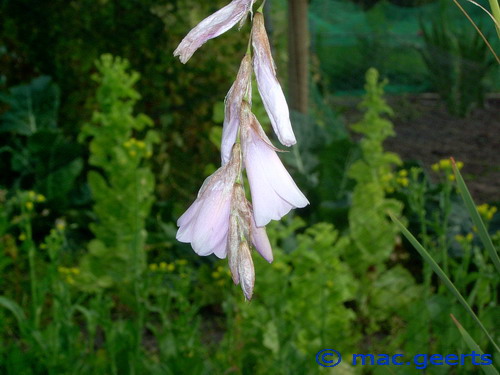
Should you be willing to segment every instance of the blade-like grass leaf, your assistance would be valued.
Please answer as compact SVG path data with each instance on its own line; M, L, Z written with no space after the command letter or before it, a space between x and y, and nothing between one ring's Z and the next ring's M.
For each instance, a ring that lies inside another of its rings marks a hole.
M471 350L476 352L482 355L484 354L483 352L475 341L466 330L458 321L453 314L450 314L451 317L467 345ZM499 373L493 365L481 365L482 369L486 375L499 375Z
M399 228L403 234L431 267L447 287L455 296L480 327L487 336L497 351L500 353L500 349L470 306L452 282L423 246L419 242L406 228L399 220L390 213L389 214L391 218Z
M487 250L498 272L500 273L500 259L498 253L494 247L485 225L479 213L468 189L457 167L453 158L451 158L452 165L454 173L456 178L458 190L459 190L461 194L467 209L472 220L477 229L480 238L483 244Z

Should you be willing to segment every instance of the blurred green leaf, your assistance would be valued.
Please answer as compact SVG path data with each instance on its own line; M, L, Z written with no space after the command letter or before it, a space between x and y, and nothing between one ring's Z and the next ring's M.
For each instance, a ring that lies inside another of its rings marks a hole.
M28 84L11 88L7 94L0 94L0 101L8 106L8 110L0 116L0 132L13 132L20 135L30 135L40 130L47 129L53 129L56 127L60 96L59 88L52 81L50 77L42 76L35 79Z

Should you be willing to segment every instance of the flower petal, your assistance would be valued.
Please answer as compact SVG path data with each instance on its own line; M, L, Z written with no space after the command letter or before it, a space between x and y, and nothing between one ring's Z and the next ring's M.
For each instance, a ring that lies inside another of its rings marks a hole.
M189 60L196 50L209 40L222 34L228 30L245 17L252 7L254 0L233 0L232 2L206 18L191 30L181 42L174 52L174 56L179 56L181 62L185 63Z
M257 227L254 219L252 216L251 239L252 243L255 248L264 259L270 263L274 262L273 261L273 255L271 246L266 231L265 227Z
M242 132L244 163L249 181L254 212L255 222L258 227L264 226L272 220L278 220L285 215L293 208L306 206L309 202L297 186L284 167L276 153L259 134L256 129L260 125L254 115L247 108L242 110ZM244 118L244 116L250 116L250 120Z
M254 15L252 31L252 42L254 53L253 63L259 92L261 96L264 106L269 117L274 131L281 143L286 146L290 146L296 143L296 139L291 125L288 106L284 94L276 76L275 68L267 35L264 24L264 19L262 14L258 12Z
M204 256L214 253L218 258L225 258L227 251L227 239L229 227L229 220L233 187L237 177L241 172L241 167L240 148L239 144L235 144L230 162L224 166L218 169L215 173L205 180L200 190L197 198L184 214L180 217L177 223L179 227L176 237L181 242L191 243L193 250L198 254Z

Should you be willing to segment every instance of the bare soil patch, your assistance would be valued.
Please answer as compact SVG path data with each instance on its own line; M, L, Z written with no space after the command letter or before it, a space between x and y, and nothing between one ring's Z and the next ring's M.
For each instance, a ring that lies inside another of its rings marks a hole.
M403 160L415 160L420 161L426 170L431 171L431 165L441 159L451 157L464 162L463 174L476 203L495 202L500 201L500 95L490 95L484 108L475 110L466 118L459 118L451 116L443 105L435 95L423 94L419 95L390 96L386 98L396 114L392 119L395 128L396 136L389 139L385 143L386 149L398 153ZM348 100L342 99L343 113L348 124L358 120L361 115L360 111L356 109L356 104L359 100Z

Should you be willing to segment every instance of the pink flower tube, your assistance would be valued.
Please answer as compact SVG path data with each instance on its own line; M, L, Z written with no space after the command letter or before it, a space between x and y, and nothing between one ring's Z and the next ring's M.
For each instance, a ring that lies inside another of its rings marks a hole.
M264 24L264 19L262 13L256 13L254 17L252 31L252 40L254 55L253 61L254 69L260 95L263 101L264 106L269 117L274 131L281 143L286 146L290 146L296 144L296 139L291 125L288 107L284 94L276 76L275 67L267 35Z
M214 38L222 34L233 27L235 24L244 19L252 7L254 0L233 0L232 2L206 18L191 30L181 42L174 52L174 56L179 56L181 62L185 63L189 60L196 50L209 40Z

